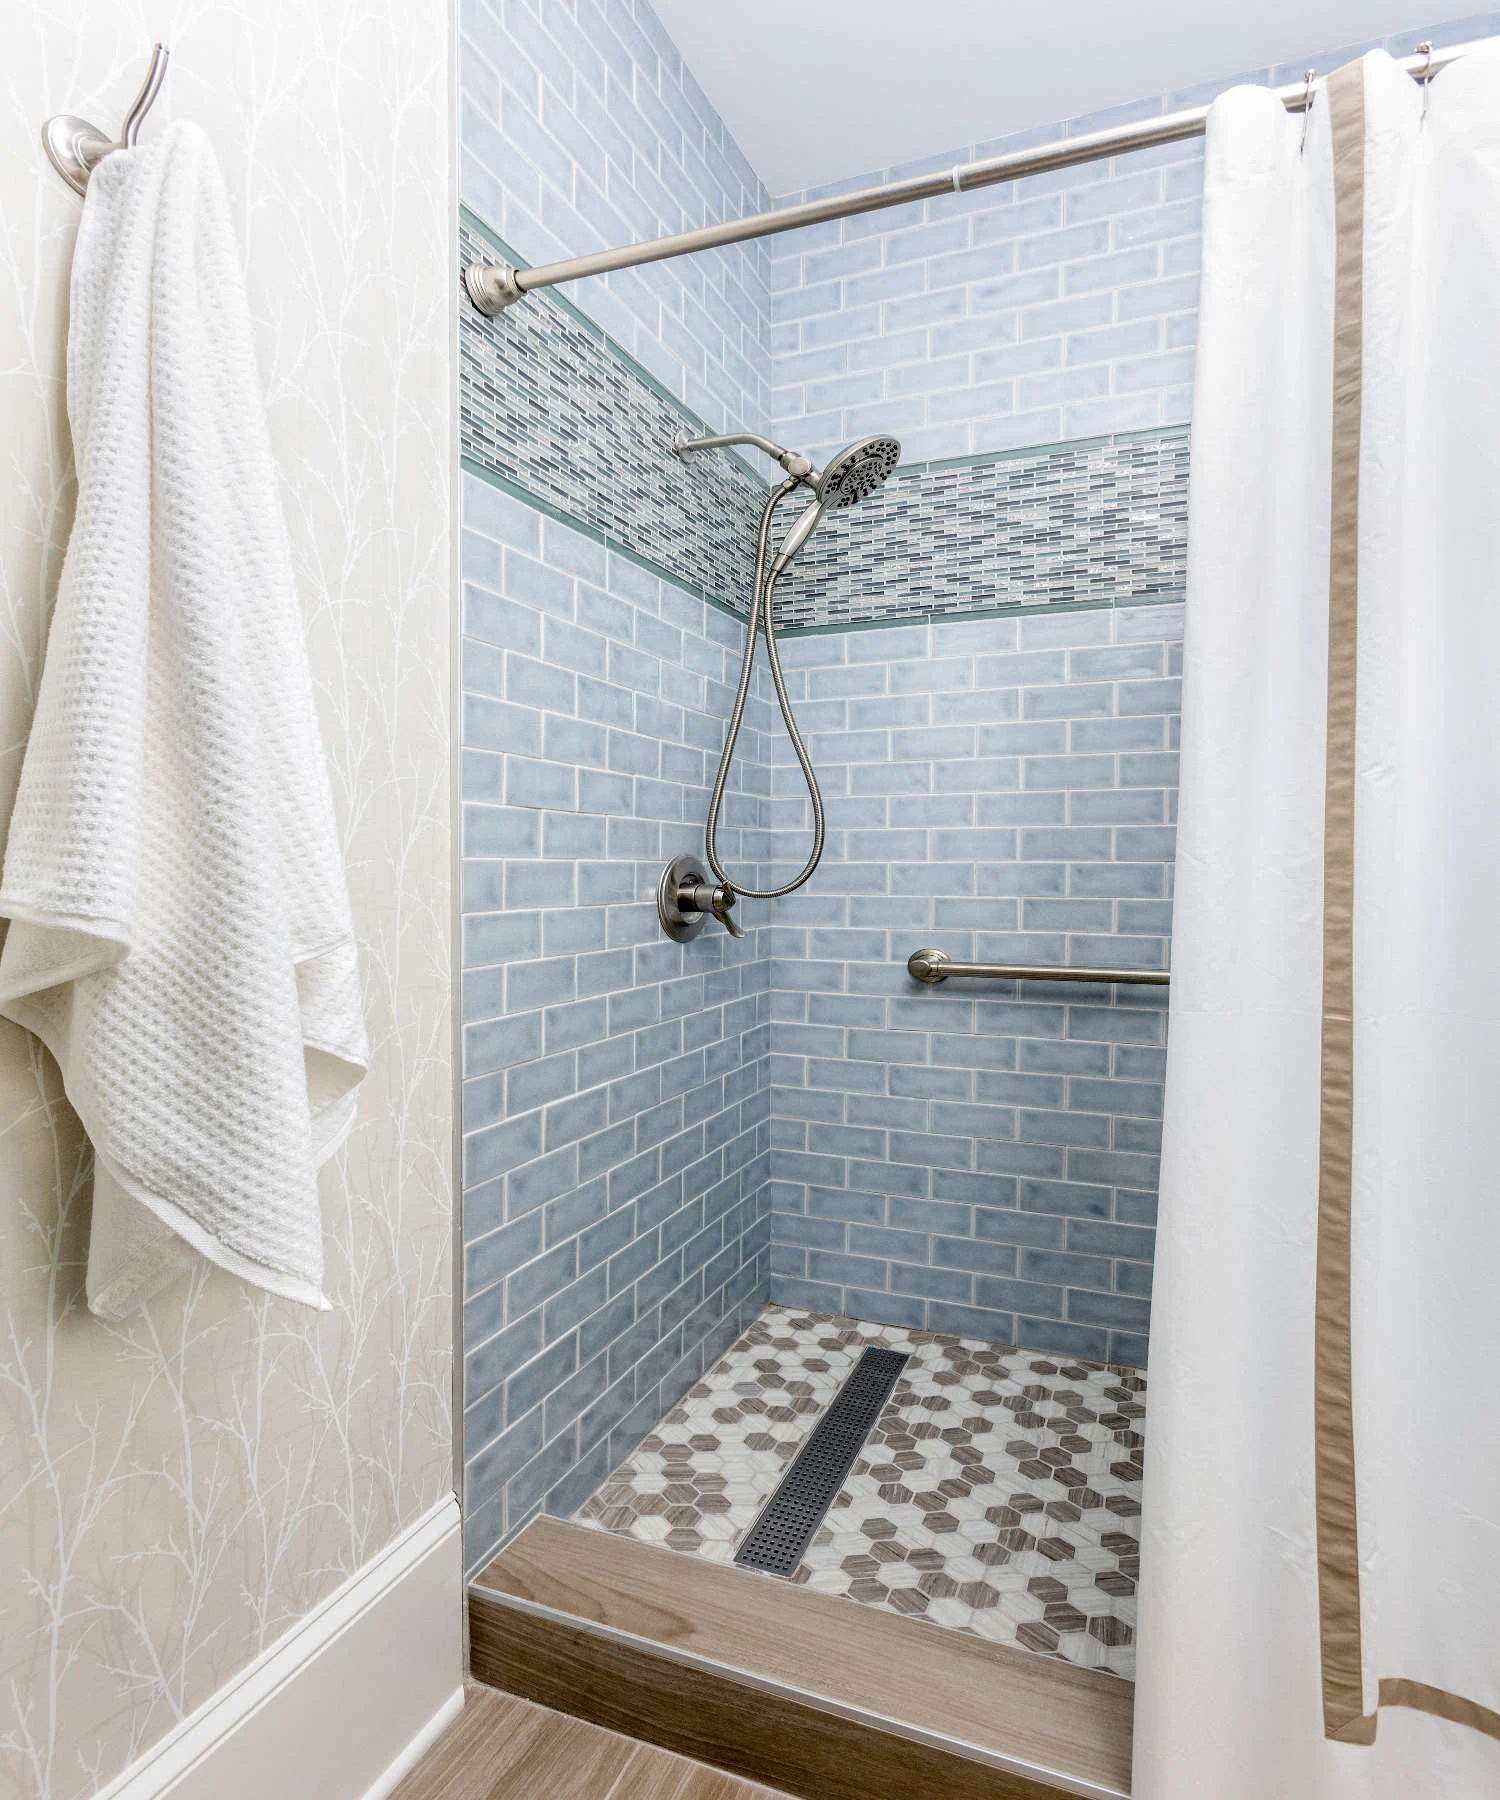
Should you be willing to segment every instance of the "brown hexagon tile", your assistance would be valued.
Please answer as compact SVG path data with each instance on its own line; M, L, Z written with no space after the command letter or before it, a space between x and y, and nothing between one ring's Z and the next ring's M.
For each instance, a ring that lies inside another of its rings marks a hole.
M1089 1620L1087 1629L1089 1635L1102 1644L1113 1646L1125 1645L1133 1642L1134 1633L1130 1626L1118 1618L1110 1616L1101 1616Z
M1035 1549L1037 1540L1034 1535L1021 1526L999 1528L994 1541L1001 1547L1012 1552L1021 1552Z

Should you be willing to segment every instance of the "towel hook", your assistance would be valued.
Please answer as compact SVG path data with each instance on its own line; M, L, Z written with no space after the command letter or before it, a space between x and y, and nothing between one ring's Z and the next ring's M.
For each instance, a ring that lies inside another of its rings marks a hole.
M90 123L74 115L59 115L47 120L42 133L44 147L56 171L81 195L93 170L104 157L116 149L134 147L142 124L157 97L166 73L170 53L164 43L155 43L146 77L123 122L119 141L111 140Z

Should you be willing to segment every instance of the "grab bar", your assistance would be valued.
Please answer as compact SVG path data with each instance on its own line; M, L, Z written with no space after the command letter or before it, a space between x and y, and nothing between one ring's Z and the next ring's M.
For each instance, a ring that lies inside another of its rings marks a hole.
M955 961L939 949L923 948L913 952L907 962L908 973L914 978L928 985L938 985L951 977L1081 982L1166 986L1170 980L1169 972L1156 970L970 963Z

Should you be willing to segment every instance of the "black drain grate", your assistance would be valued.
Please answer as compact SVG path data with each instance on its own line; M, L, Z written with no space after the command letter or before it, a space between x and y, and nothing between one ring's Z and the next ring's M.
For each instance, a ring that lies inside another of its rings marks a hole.
M867 1347L827 1411L822 1416L735 1553L734 1564L783 1577L791 1577L846 1479L908 1359L908 1353Z

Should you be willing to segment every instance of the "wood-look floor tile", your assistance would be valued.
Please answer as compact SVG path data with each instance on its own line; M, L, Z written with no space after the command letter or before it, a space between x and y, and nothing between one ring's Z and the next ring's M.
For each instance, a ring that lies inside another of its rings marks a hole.
M652 1746L474 1683L467 1691L465 1708L457 1721L392 1795L390 1800L784 1800L783 1796Z
M786 1800L769 1788L753 1785L729 1774L646 1745L641 1745L609 1794L608 1800Z

